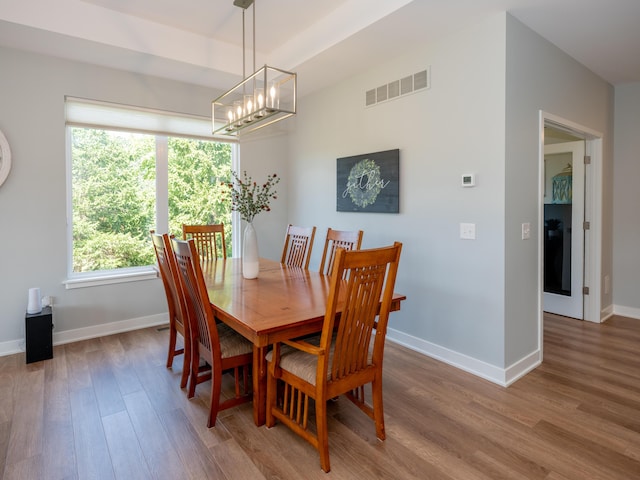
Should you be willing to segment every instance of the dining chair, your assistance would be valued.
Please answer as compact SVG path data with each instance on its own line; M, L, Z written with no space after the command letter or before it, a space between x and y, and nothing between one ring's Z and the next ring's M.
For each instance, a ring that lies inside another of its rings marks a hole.
M316 227L306 227L296 226L289 224L287 228L282 255L281 259L281 263L285 265L307 269L309 265L313 243L315 235Z
M327 423L327 401L343 394L374 420L377 439L385 440L382 386L382 367L386 331L402 244L397 242L392 246L373 249L348 251L343 248L337 248L321 334L319 337L289 340L274 344L272 351L268 353L266 427L273 427L277 419L314 446L319 451L321 467L327 473L330 469ZM315 432L308 428L309 398L315 401ZM372 406L365 402L365 385L370 384ZM336 323L338 306L341 312Z
M171 369L175 355L183 354L183 363L181 380L180 384L182 388L186 387L189 373L190 351L189 333L183 303L179 300L178 276L177 266L168 234L156 234L154 230L150 232L161 278L163 283L168 306L169 320L169 343L166 367ZM183 338L183 348L176 348L177 336L178 332Z
M211 380L211 400L208 427L214 426L219 411L250 401L252 397L248 379L253 357L253 344L222 322L216 322L213 306L210 302L197 249L194 240L181 241L174 238L172 244L180 274L179 283L189 322L189 330L191 334L191 356L188 394L188 398L193 398L197 384ZM235 396L221 401L221 386L222 374L229 370L233 371L235 383ZM211 367L206 369L199 366L201 357ZM242 373L242 388L239 380Z
M332 272L336 252L337 248L343 248L347 250L360 250L362 242L363 234L363 230L351 231L341 231L328 228L319 270L322 273L330 276Z
M202 260L213 260L219 257L218 250L220 249L222 254L222 258L227 258L225 239L224 224L194 225L182 224L183 240L187 240L193 238L198 252ZM216 242L216 235L219 235L219 240Z

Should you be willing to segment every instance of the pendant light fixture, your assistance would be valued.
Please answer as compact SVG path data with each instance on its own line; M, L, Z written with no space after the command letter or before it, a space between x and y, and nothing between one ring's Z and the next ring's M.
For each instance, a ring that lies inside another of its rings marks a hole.
M219 135L237 136L241 133L247 133L258 129L289 117L296 113L296 88L297 74L266 65L255 71L255 0L234 0L233 5L242 8L243 38L243 80L231 89L212 102L212 117L213 133ZM247 77L245 73L245 15L246 9L253 5L253 74Z

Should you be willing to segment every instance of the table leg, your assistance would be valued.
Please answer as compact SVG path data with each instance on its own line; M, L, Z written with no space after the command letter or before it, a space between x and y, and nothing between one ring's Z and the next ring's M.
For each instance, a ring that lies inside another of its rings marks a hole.
M267 347L259 347L254 345L253 350L253 407L254 421L257 427L265 424L266 420L266 399L267 377L267 364L265 356L267 352Z

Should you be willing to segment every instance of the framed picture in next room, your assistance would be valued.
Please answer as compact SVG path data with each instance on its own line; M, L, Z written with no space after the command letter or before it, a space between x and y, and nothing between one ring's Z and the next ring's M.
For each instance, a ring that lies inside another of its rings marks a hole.
M337 159L337 185L336 197L337 212L360 212L399 213L399 149L385 151L340 158Z

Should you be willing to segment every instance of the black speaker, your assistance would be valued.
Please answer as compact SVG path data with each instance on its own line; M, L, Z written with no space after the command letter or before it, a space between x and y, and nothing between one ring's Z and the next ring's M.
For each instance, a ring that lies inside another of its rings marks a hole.
M30 363L53 358L52 335L53 326L52 319L52 307L43 307L42 312L35 314L26 314L25 320L26 354L26 364Z

